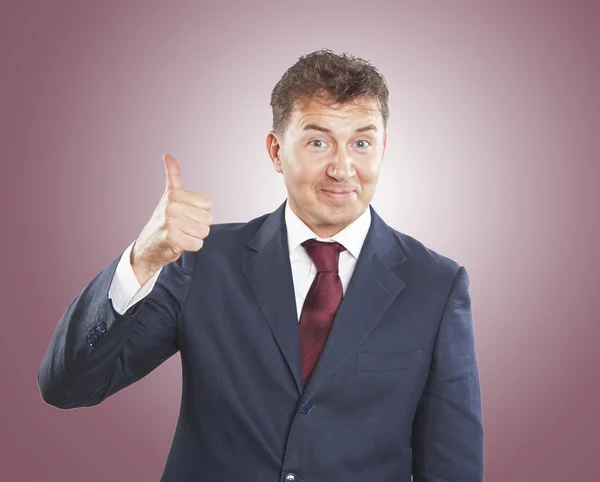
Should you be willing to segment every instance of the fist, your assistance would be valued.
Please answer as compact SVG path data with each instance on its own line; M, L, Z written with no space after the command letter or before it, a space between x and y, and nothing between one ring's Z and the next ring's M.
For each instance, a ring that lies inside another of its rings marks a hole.
M188 191L181 188L179 164L174 157L166 153L163 157L166 173L166 188L150 219L143 229L133 246L130 257L131 266L141 286L161 267L178 259L183 251L196 252L202 248L204 239L208 236L213 219L211 214L212 202L209 197L198 192Z

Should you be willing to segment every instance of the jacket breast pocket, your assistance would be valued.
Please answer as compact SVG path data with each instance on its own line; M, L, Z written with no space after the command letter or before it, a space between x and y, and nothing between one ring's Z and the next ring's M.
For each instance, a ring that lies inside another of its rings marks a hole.
M356 371L360 373L369 372L392 371L404 370L406 371L415 370L420 366L422 350L420 350L405 352L359 352L356 367Z

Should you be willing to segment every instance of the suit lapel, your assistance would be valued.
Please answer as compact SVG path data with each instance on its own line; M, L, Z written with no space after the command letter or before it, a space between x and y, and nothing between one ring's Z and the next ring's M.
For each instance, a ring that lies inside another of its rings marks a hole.
M306 386L302 384L298 322L284 215L285 201L278 209L269 215L254 235L246 244L253 252L253 256L243 265L242 269L251 289L267 320L277 343L295 380L302 403L310 399L354 352L373 329L406 284L390 270L405 261L406 257L400 248L396 234L377 214L371 206L371 223L348 287L337 313L325 346Z
M284 215L285 201L278 209L269 215L254 235L245 245L252 250L253 255L242 267L243 272L252 291L266 318L275 339L285 359L297 386L298 392L302 393L303 388L300 353L298 322L293 281Z

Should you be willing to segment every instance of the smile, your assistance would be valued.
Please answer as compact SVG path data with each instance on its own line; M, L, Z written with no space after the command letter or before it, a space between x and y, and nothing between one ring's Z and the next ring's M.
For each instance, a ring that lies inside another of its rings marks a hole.
M354 196L354 191L344 191L340 192L321 190L321 192L325 194L328 198L332 199L341 200L348 199Z

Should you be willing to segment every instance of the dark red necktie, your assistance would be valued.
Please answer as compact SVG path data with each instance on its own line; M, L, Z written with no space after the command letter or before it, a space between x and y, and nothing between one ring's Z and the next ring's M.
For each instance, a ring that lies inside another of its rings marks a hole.
M313 261L317 269L317 273L304 302L299 322L299 330L303 380L306 384L315 366L325 344L333 323L335 316L343 297L343 290L341 280L338 273L339 254L346 249L338 242L324 242L310 239L301 243Z

